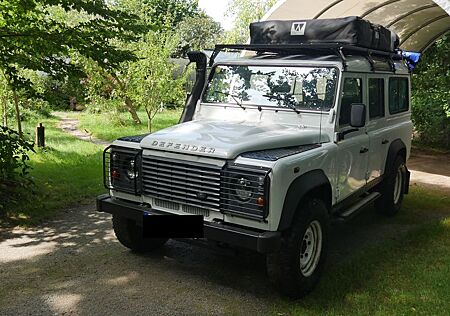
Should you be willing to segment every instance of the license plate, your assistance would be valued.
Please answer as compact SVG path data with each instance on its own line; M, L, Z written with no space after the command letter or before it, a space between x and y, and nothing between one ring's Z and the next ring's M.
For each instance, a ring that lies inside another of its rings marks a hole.
M144 238L204 238L204 219L202 215L151 215L149 216L144 216L143 221L143 230Z

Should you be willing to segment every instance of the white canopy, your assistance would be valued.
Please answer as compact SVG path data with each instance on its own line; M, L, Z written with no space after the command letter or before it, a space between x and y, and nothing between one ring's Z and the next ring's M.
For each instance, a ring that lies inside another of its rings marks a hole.
M412 51L423 52L433 44L438 39L450 31L450 0L344 0L280 0L262 20L286 20L332 18L336 18L350 16L359 16L372 22L383 25L393 30L399 35L401 43L401 48L406 51Z

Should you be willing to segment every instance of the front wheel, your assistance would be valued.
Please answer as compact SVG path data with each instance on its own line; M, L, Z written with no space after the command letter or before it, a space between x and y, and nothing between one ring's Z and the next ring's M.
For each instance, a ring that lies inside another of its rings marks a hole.
M142 228L136 225L135 221L119 216L113 215L113 220L112 218L114 232L117 238L121 244L135 252L142 253L149 252L156 249L162 247L166 243L168 239L156 239L144 238Z
M269 277L276 288L285 295L292 298L299 298L304 296L313 290L319 280L325 260L327 250L328 236L328 228L329 224L328 211L323 201L316 199L311 199L302 204L300 210L295 219L291 228L286 234L283 240L281 248L279 252L267 255L267 269Z

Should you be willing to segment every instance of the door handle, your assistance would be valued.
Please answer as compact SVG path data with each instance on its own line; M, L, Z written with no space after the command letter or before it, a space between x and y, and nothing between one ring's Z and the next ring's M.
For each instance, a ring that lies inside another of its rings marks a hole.
M360 153L363 154L367 153L369 150L368 148L364 147L362 149L361 147Z
M389 140L388 139L384 139L382 142L383 145L385 145L389 143Z

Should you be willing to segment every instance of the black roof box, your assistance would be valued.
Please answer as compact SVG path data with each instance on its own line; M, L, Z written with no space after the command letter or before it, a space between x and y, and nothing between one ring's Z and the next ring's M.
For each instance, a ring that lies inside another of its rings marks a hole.
M344 45L352 45L380 51L393 52L399 47L399 37L392 31L380 25L374 24L359 17L350 17L334 19L298 20L291 20L285 21L277 20L271 21L257 22L250 24L251 44L300 44L307 43L311 44L340 43Z

